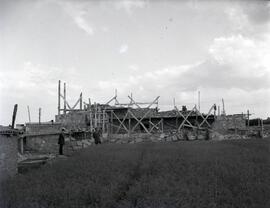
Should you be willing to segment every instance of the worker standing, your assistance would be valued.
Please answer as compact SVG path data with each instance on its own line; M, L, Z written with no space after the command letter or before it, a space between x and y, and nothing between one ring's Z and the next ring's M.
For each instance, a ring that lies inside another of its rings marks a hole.
M60 133L58 141L59 147L59 155L63 155L63 147L65 143L64 130L66 129L62 128L62 132Z
M100 135L100 130L99 132L98 128L95 128L94 132L93 133L93 137L95 141L95 143L96 145L101 144Z

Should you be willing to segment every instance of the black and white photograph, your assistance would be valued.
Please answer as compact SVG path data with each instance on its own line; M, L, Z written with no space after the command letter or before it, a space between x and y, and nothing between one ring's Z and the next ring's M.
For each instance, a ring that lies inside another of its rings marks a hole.
M256 0L62 0L0 0L0 208L270 208L270 1Z

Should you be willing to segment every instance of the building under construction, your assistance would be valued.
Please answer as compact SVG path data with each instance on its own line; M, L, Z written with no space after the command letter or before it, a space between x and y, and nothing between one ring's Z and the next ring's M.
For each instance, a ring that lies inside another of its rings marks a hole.
M66 84L64 84L63 94L61 88L61 81L58 82L58 115L56 115L56 122L62 124L62 126L69 130L76 131L80 130L87 131L91 131L95 128L102 129L103 134L109 135L122 134L131 135L135 133L144 133L151 134L168 132L173 130L176 131L181 131L182 129L199 130L207 129L212 127L212 123L216 120L216 111L217 109L215 103L211 106L207 114L204 114L199 111L195 105L190 111L183 105L180 110L175 104L173 109L169 111L159 111L158 105L159 97L157 97L151 102L140 103L135 101L132 96L128 96L130 102L126 103L118 103L117 94L105 104L91 103L89 98L87 103L83 101L82 92L80 95L76 103L71 107L66 98Z

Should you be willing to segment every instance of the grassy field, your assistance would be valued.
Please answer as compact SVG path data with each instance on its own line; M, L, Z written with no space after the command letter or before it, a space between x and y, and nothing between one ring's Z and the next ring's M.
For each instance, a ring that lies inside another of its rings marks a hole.
M220 208L231 207L252 207L256 208L265 207L270 207L270 140L256 139L258 140L240 140L215 142L211 141L168 143L147 143L132 145L120 145L106 144L99 146L93 146L80 152L69 158L46 165L41 168L19 176L8 182L5 188L6 192L7 207L12 208L51 207L63 208L74 207L174 207L191 208L189 207L207 208L216 207Z

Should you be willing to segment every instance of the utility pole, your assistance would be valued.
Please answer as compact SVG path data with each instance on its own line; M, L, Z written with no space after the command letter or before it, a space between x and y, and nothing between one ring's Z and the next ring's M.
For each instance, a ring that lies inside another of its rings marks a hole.
M31 122L30 109L28 105L27 107L28 111L28 115L29 123L31 123Z

